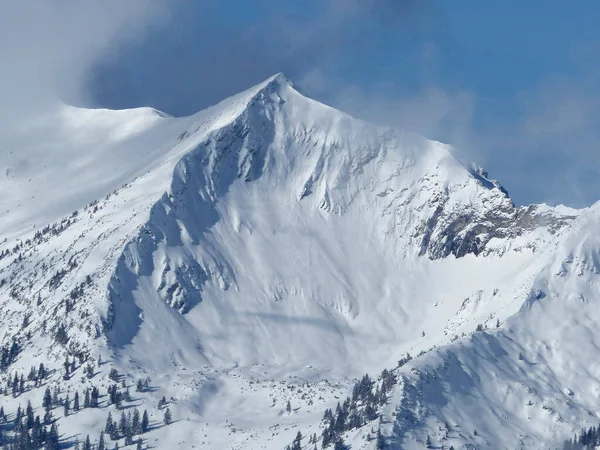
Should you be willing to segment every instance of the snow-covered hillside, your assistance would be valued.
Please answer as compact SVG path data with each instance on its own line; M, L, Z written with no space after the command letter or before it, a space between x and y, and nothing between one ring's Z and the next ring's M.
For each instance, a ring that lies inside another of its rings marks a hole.
M555 448L575 431L593 424L600 414L600 372L594 368L600 324L596 317L600 207L579 210L541 205L516 208L504 189L452 147L415 135L367 124L305 97L281 74L191 117L173 118L152 109L117 111L81 109L65 106L18 129L1 146L0 215L0 343L7 349L0 386L11 386L0 402L10 419L30 398L39 415L45 388L59 387L58 399L96 385L100 393L99 405L66 415L51 404L65 446L89 436L97 442L109 411L116 418L129 409L149 410L150 425L141 443L155 448L284 449L302 431L301 449L343 439L354 448L423 448L428 438L432 446L487 448ZM44 377L34 376L12 395L12 381L42 362L50 373ZM352 393L353 383L369 372L374 384L362 383L359 395L336 412L336 404ZM116 382L126 398L119 406L107 389ZM322 414L332 407L337 428L331 434ZM174 417L172 425L160 425L167 407ZM118 442L123 447L127 434L140 435L123 429ZM134 392L138 380L149 379L148 386ZM0 428L10 441L15 427ZM168 405L156 406L164 395Z

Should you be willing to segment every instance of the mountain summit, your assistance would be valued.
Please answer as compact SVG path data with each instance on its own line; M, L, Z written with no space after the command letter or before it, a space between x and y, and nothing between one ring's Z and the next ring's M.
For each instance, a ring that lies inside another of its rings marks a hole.
M351 441L354 448L376 448L376 429L389 448L422 448L427 438L443 445L472 445L478 448L541 448L559 441L588 422L597 375L584 371L578 344L595 356L597 350L582 342L599 331L591 306L596 299L596 208L581 211L539 205L516 208L505 190L477 166L463 162L454 148L416 135L366 123L301 95L284 75L277 74L259 85L189 117L175 118L151 109L118 111L81 109L65 106L14 134L14 151L0 150L0 161L6 168L0 187L8 195L1 199L0 291L2 343L6 349L16 342L18 353L5 361L4 381L42 361L52 374L43 382L71 392L120 380L125 385L149 377L153 384L136 401L150 407L164 395L179 422L154 430L158 448L283 448L298 432L316 433L321 446L328 432L322 417L365 371L375 377L375 384L361 384L364 400L349 403L358 419L340 426L335 437ZM86 410L60 419L71 435L102 428L104 415ZM41 403L38 382L19 400L6 401L11 413L25 397ZM364 413L372 389L382 401ZM563 317L583 325L577 330L560 323ZM82 361L64 374L65 360ZM563 358L581 373L569 375ZM80 378L87 363L93 376Z

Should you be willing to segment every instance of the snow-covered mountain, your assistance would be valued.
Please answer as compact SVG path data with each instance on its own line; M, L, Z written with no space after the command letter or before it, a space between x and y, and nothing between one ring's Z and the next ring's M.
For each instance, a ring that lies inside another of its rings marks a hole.
M46 387L60 387L59 398L96 385L101 393L99 406L67 415L54 411L64 444L98 438L109 411L117 418L122 412L104 395L116 379L122 391L149 376L149 385L120 406L149 410L151 429L142 435L143 444L158 448L283 449L302 431L301 448L321 447L328 428L322 414L337 403L352 393L352 384L367 372L375 382L362 390L377 393L377 402L364 393L341 408L345 416L334 435L355 449L440 447L503 448L558 448L573 432L596 423L600 414L600 369L595 367L600 329L598 278L600 267L600 205L583 210L539 205L516 208L501 185L451 147L416 135L367 124L301 95L281 73L244 92L187 118L173 118L152 109L117 111L80 109L64 105L15 131L0 145L0 305L0 338L6 352L0 386L11 386L0 402L9 418L30 399L38 415ZM12 396L12 380L42 362L51 373L42 379L35 375ZM169 426L160 425L167 406L175 419ZM169 405L156 407L164 395Z

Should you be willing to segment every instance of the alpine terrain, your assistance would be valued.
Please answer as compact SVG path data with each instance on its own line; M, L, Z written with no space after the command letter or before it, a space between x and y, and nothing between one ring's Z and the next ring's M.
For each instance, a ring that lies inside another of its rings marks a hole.
M11 133L0 145L0 447L25 450L43 448L289 449L554 449L600 420L600 204L581 210L543 205L516 207L503 187L452 147L414 135L365 123L301 95L284 75L279 74L252 88L190 117L175 118L149 108L122 111L88 110L62 105Z

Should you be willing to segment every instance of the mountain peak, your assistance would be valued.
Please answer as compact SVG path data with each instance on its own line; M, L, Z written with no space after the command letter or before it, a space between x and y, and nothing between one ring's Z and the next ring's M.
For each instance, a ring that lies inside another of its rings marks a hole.
M265 82L269 84L276 83L280 85L285 85L293 87L294 85L293 81L282 72L279 72L266 79Z
M153 388L136 391L136 407L153 411L160 398L169 398L174 417L191 418L151 429L143 439L171 449L172 437L184 433L204 448L283 448L304 423L318 429L325 408L332 408L345 393L348 378L388 368L375 383L361 381L364 399L381 399L373 413L352 412L361 422L346 437L353 448L366 448L363 436L379 430L407 448L423 448L425 430L431 428L431 439L478 448L485 438L497 448L525 448L519 440L524 427L537 440L528 448L539 448L554 439L546 424L569 430L585 422L599 380L590 378L587 362L560 372L566 358L576 362L579 352L597 360L600 354L591 336L600 328L595 315L599 262L597 234L600 206L593 207L579 219L576 211L539 206L516 209L501 187L452 147L412 134L369 124L300 94L286 75L279 72L247 90L189 117L166 118L152 110L109 111L72 108L0 152L0 211L0 357L0 381L5 384L40 360L50 371L40 380L30 379L17 397L3 396L5 411L12 416L29 397L39 404L45 386L64 386L67 393L114 384L116 372L122 381L153 379ZM97 408L69 409L56 419L67 436L102 431ZM556 380L552 391L532 382L537 380Z

